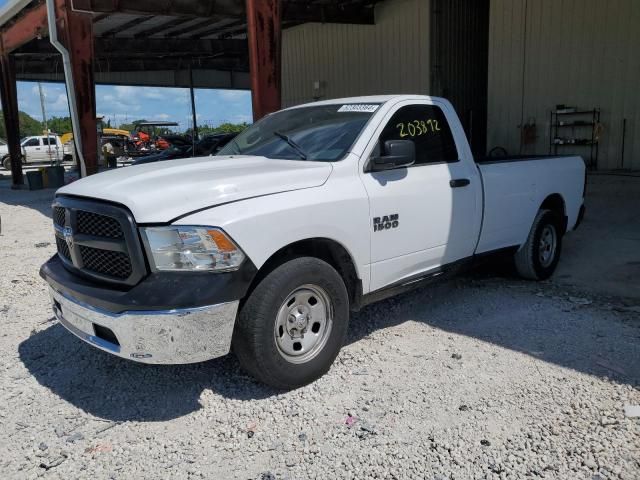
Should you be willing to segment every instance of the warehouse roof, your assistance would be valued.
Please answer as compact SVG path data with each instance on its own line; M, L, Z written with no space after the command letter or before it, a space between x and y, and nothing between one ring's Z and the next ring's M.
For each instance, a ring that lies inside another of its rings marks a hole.
M104 83L149 84L185 86L187 79L184 75L165 75L166 72L194 70L194 85L199 86L248 88L248 79L241 74L249 72L245 0L72 0L73 9L92 13L96 64L96 81ZM282 0L282 27L287 28L307 22L374 24L374 5L379 0ZM63 80L61 59L46 37L46 25L33 25L43 33L14 51L19 80ZM0 12L0 30L24 18L31 12L45 9L44 0L12 0ZM159 72L156 77L141 72ZM196 71L209 72L199 76Z

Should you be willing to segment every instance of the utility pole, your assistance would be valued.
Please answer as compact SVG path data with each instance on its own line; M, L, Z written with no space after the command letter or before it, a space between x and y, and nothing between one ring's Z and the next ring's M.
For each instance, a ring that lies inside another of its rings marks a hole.
M192 67L190 64L189 69L189 84L191 105L193 126L192 139L192 155L195 155L195 148L198 137L197 117L196 112L195 99L193 81L193 76Z
M42 87L41 82L38 82L38 86L41 106L42 115L44 128L44 133L46 137L46 143L47 141L49 159L52 163L53 160L51 150L49 131L47 123L46 111L45 106L45 99ZM56 162L59 162L57 147L57 140L56 143Z

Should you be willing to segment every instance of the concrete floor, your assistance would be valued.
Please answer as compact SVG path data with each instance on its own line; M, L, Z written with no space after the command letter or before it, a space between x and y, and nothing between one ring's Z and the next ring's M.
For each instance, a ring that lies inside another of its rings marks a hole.
M640 303L640 177L595 174L588 177L586 205L587 211L584 221L578 230L567 235L564 240L564 250L558 269L551 280L560 285L570 285L585 291L603 295L628 299L630 304Z

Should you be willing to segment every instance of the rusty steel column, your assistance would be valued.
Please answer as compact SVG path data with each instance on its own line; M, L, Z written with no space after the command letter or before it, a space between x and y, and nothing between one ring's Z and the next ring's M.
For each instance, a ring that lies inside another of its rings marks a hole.
M13 58L2 49L0 53L1 80L0 84L2 107L7 138L8 149L11 161L12 188L21 188L24 184L24 178L22 168L22 154L20 142L19 121L19 114L17 98L17 90L15 70Z
M83 156L87 176L98 172L98 146L96 116L96 103L94 73L94 43L92 18L90 14L73 12L69 1L56 0L58 38L70 53L71 71L74 81L75 91L68 91L67 95L74 95L80 122L79 126Z
M249 52L253 113L254 120L258 120L267 114L281 109L281 0L246 0L247 22L247 31Z

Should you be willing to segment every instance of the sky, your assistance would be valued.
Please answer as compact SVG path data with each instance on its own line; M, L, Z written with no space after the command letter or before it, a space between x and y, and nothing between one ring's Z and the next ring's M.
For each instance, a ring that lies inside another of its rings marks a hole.
M138 119L172 121L179 122L181 130L189 128L192 122L189 90L184 88L145 87L96 85L96 108L98 116L103 116L105 122L110 119L113 127ZM252 116L250 90L195 89L197 123L201 125L215 126L227 122L236 123L251 122ZM60 83L41 83L45 100L46 117L59 116L68 116L69 112L65 85ZM41 121L42 115L37 82L18 82L18 105L20 110Z

